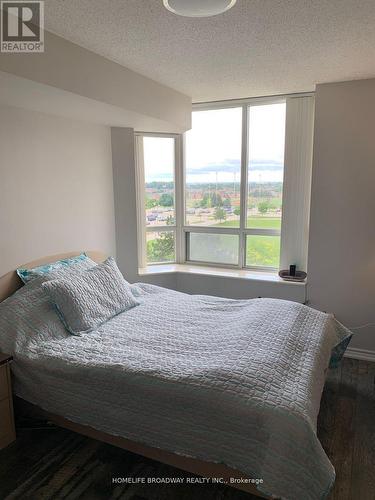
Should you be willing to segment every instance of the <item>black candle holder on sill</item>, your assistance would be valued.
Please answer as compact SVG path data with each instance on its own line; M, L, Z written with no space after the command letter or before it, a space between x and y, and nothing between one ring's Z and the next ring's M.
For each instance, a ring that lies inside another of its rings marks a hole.
M278 274L283 280L290 281L303 282L306 278L307 277L307 273L303 271L300 271L296 270L296 265L290 265L289 270L280 270Z

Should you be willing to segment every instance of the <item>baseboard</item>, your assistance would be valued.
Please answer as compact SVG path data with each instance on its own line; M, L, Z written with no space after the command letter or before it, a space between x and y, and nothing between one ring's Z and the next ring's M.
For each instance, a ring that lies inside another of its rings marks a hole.
M348 348L346 351L344 356L347 357L360 360L370 361L375 362L375 351L355 348Z

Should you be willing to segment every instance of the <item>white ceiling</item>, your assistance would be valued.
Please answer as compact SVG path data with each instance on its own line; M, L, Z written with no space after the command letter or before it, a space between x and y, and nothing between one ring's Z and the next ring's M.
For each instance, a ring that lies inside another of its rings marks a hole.
M307 91L313 90L316 83L375 77L375 0L239 0L229 12L210 18L186 18L174 15L162 6L162 0L46 0L45 5L46 29L157 81L193 97L194 102Z

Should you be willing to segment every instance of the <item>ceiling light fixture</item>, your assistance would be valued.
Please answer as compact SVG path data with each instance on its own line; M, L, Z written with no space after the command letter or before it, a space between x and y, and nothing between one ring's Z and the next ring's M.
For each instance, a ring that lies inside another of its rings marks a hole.
M237 0L163 0L164 6L170 11L178 15L188 17L208 17L217 15L225 12L233 7Z

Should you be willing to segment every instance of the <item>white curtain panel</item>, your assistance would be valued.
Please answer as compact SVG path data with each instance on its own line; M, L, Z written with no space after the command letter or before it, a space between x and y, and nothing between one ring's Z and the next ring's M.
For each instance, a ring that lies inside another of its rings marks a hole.
M313 148L314 96L288 97L286 101L285 167L283 193L283 208L281 238L281 254L280 269L288 269L290 264L296 264L299 270L307 271L309 220L311 188L312 156Z

